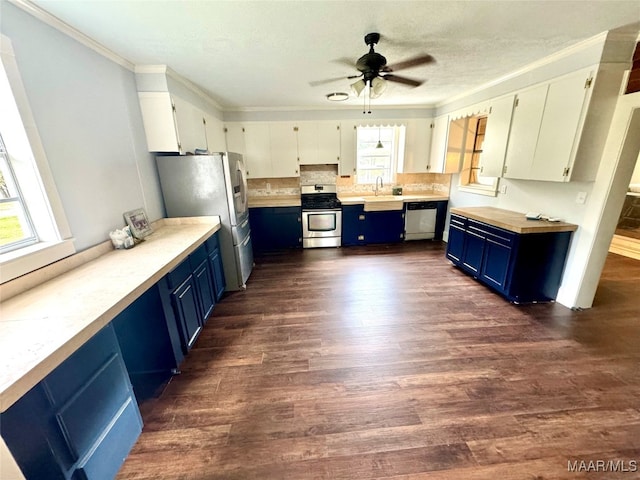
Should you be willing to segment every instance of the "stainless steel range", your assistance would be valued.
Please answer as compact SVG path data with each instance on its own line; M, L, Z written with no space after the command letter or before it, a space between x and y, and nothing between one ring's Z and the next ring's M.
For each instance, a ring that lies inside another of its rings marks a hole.
M341 204L337 197L336 184L316 184L314 185L301 185L302 224L303 230L303 248L332 247L339 247L341 243L342 219L342 211Z

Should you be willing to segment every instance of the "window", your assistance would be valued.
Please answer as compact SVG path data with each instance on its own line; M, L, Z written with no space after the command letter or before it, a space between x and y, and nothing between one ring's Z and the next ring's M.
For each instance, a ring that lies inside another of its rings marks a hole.
M2 253L35 243L37 240L31 220L13 171L5 146L0 133L0 253Z
M394 183L398 162L404 156L405 126L390 126L380 127L358 127L357 132L357 184L375 184L377 178L381 177L385 184Z
M463 165L460 173L459 186L460 190L472 193L495 196L497 191L497 179L493 177L487 177L482 175L480 162L484 141L487 122L487 116L474 116L466 118L466 123L465 132Z
M1 284L75 253L72 237L35 124L13 51L10 39L0 33L0 104L2 108L0 116L0 253Z

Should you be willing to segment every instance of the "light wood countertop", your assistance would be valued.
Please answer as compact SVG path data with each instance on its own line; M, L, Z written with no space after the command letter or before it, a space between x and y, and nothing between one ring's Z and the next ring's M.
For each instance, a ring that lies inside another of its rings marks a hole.
M447 195L432 193L427 193L419 194L409 194L393 196L393 198L405 202L432 201L442 201L449 200L449 196ZM338 198L343 205L353 205L364 204L367 198L376 198L372 195L368 196L358 196L339 194ZM385 195L384 198L391 198L389 195Z
M164 219L161 226L142 242L130 250L112 250L97 258L0 303L0 412L4 412L17 400L52 371L135 300L181 262L211 235L221 228L219 216L176 219Z
M301 206L301 199L299 195L288 195L286 196L267 196L249 197L249 208L272 207L286 207L290 206L299 207Z
M520 234L537 233L564 232L577 230L577 225L564 222L553 222L542 220L527 220L524 213L501 209L493 207L464 207L460 208L450 208L451 213L458 214L462 216L476 220Z

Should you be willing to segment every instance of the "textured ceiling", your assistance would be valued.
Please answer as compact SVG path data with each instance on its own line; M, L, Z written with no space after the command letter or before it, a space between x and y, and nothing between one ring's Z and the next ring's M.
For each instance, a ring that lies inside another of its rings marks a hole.
M346 79L311 87L309 82L359 73L341 63L341 59L355 60L368 51L362 38L368 32L379 32L384 36L376 48L392 64L423 53L431 54L437 62L397 72L412 78L427 80L417 89L390 83L385 94L374 102L378 105L399 106L431 105L499 77L568 46L607 30L640 21L640 0L516 1L265 1L47 0L35 0L37 5L135 64L164 64L210 93L224 110L352 107L362 104L355 96L339 104L327 102L325 94L335 91L348 92L351 81Z

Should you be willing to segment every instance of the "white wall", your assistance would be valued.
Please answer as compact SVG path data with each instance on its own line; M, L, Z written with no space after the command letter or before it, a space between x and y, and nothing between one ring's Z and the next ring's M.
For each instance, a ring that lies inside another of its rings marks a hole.
M164 209L153 156L147 152L135 81L133 72L115 63L7 2L2 2L1 31L11 39L22 78L38 130L74 237L77 250L82 250L107 240L109 231L124 224L122 213L140 207L145 207L151 221L164 216Z

